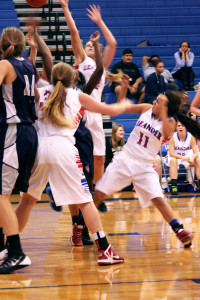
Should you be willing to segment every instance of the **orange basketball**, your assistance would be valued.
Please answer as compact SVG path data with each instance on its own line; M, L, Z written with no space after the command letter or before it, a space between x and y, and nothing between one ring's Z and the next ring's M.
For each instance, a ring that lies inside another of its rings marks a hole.
M26 1L30 6L35 7L41 7L46 4L46 2L49 0L26 0Z

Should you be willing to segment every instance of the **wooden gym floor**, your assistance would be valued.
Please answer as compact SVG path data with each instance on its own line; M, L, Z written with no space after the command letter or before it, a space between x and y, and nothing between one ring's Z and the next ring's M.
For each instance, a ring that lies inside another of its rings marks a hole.
M116 194L106 202L109 210L107 214L101 214L103 225L109 241L119 254L125 257L125 264L102 267L97 265L97 253L95 245L91 246L72 247L70 243L71 221L67 207L60 213L54 211L48 206L46 193L43 198L44 202L37 204L32 213L28 225L21 235L23 248L32 261L32 265L9 275L0 275L0 300L35 300L48 299L60 300L66 299L73 300L78 299L105 300L112 299L116 300L131 299L147 300L182 299L200 299L200 205L200 194L181 194L174 198L168 195L168 201L172 206L179 220L184 223L185 228L193 230L194 241L192 249L183 249L168 225L162 218L159 212L152 206L141 210L134 192L125 192ZM18 201L19 195L12 195L12 201Z

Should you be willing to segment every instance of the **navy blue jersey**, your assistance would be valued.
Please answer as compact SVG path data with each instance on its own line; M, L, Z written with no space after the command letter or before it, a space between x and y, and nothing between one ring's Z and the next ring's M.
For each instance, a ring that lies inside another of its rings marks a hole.
M31 62L22 58L17 59L15 58L9 58L8 60L12 65L16 71L17 77L12 83L8 84L2 83L0 93L0 124L13 124L20 123L33 124L36 119L37 119L35 111L35 105L34 101L35 95L35 73L34 68Z

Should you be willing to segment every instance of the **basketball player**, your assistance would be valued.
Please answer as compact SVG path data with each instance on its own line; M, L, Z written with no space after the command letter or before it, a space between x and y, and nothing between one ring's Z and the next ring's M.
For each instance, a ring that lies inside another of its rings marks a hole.
M60 0L65 16L68 27L70 31L71 35L72 48L75 56L75 66L81 73L82 71L87 83L90 78L96 67L96 64L94 60L95 55L94 48L91 42L87 42L84 48L83 48L79 34L74 21L69 10L68 5L69 0ZM94 155L94 178L93 180L94 186L104 173L105 153L105 135L103 129L103 125L102 118L101 114L94 113L88 112L87 117L86 125L90 131L92 135L94 147L93 153ZM100 7L92 6L90 6L90 10L87 9L89 18L98 25L102 32L106 40L107 44L103 53L103 60L104 68L107 70L115 54L116 46L116 41L112 34L103 21L101 16ZM93 91L91 95L96 101L101 102L102 91L104 87L105 79L105 71L99 83ZM102 211L106 211L107 209L104 202L99 209Z
M36 159L29 182L29 188L27 193L23 193L22 202L30 205L30 213L37 200L41 198L42 193L47 183L50 183L56 205L68 205L77 204L82 213L87 226L93 234L99 250L98 264L103 265L121 263L124 259L113 252L104 234L98 212L95 206L87 183L83 173L82 164L77 149L74 145L74 134L84 113L84 109L111 115L118 114L124 112L132 105L128 100L121 103L108 105L96 102L93 98L83 93L80 93L72 88L74 77L76 70L69 65L64 63L59 63L53 67L52 76L52 81L53 85L39 89L38 99L41 110L39 111L38 130L39 145ZM19 227L22 231L28 220L28 214L23 215L23 206L21 206L21 211L18 215L19 221Z
M35 159L37 148L37 134L35 129L32 125L36 119L34 98L35 80L35 72L31 62L20 57L25 47L25 41L24 34L18 28L12 27L8 27L3 30L1 35L2 59L0 63L0 83L1 87L0 96L0 158L1 165L0 186L0 221L1 225L0 234L0 254L1 258L7 254L7 258L0 266L0 274L9 273L15 270L26 267L31 264L29 257L25 255L20 245L19 228L18 220L9 200L14 187L19 191L27 192L28 182ZM3 230L7 237L7 250L4 248L3 237Z
M95 190L94 201L97 207L105 197L107 195L119 190L129 185L133 182L141 206L145 207L151 204L157 207L165 219L170 225L185 247L190 247L192 243L192 236L188 231L184 230L182 225L177 220L171 208L164 199L158 176L152 166L152 163L164 140L169 140L176 128L176 123L173 117L176 117L195 137L200 138L200 129L198 123L185 116L178 113L181 102L180 96L175 92L167 90L166 95L160 94L153 103L153 107L151 104L144 104L134 105L130 108L129 113L142 114L135 126L125 146L118 156L114 158L113 163L108 166L103 176L97 184ZM125 74L123 80L128 84L128 80Z
M200 176L200 160L198 157L198 155L196 143L196 139L188 132L186 130L185 126L179 122L177 122L177 132L175 132L169 142L169 149L167 157L165 162L166 164L170 169L171 186L172 190L171 194L173 195L177 195L178 193L177 183L178 173L178 169L180 165L183 165L186 169L190 166L195 166L197 178L199 182Z

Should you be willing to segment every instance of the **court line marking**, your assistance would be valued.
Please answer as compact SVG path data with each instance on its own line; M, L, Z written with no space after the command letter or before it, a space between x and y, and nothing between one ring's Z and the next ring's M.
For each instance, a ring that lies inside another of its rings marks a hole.
M193 197L196 198L200 198L200 195L192 194L190 195L179 195L181 196L177 195L176 197L168 195L164 196L164 198L171 199L176 198L174 199L189 198ZM138 200L138 198L136 197L121 197L117 198L106 198L105 201L112 201L129 200ZM35 203L40 204L49 203L49 201L47 200L40 200L42 201L38 201ZM10 203L14 204L18 204L20 202L18 201L13 201Z
M171 236L171 233L168 232L164 233L159 233L161 232L155 233L146 233L132 232L134 233L128 232L130 233L107 233L107 236L132 236L130 235L135 236L142 236L159 235L167 235ZM50 240L55 239L68 239L71 237L69 236L61 236L57 237L48 237L44 238L40 237L30 238L21 238L21 240L47 240L52 239ZM196 232L192 231L193 234L200 234L200 232Z
M199 284L200 280L200 279L190 279L186 278L188 279L183 279L167 280L163 280L141 281L132 281L120 282L104 283L98 282L100 283L91 283L79 284L75 284L67 285L69 284L63 285L56 285L42 286L38 286L20 287L12 287L0 288L0 290L16 290L28 289L32 289L51 288L56 288L69 287L88 286L95 286L104 285L108 285L113 284L111 285L126 284L133 284L144 283L169 282L179 282L188 281L192 281L198 284ZM19 281L20 283L20 280Z

